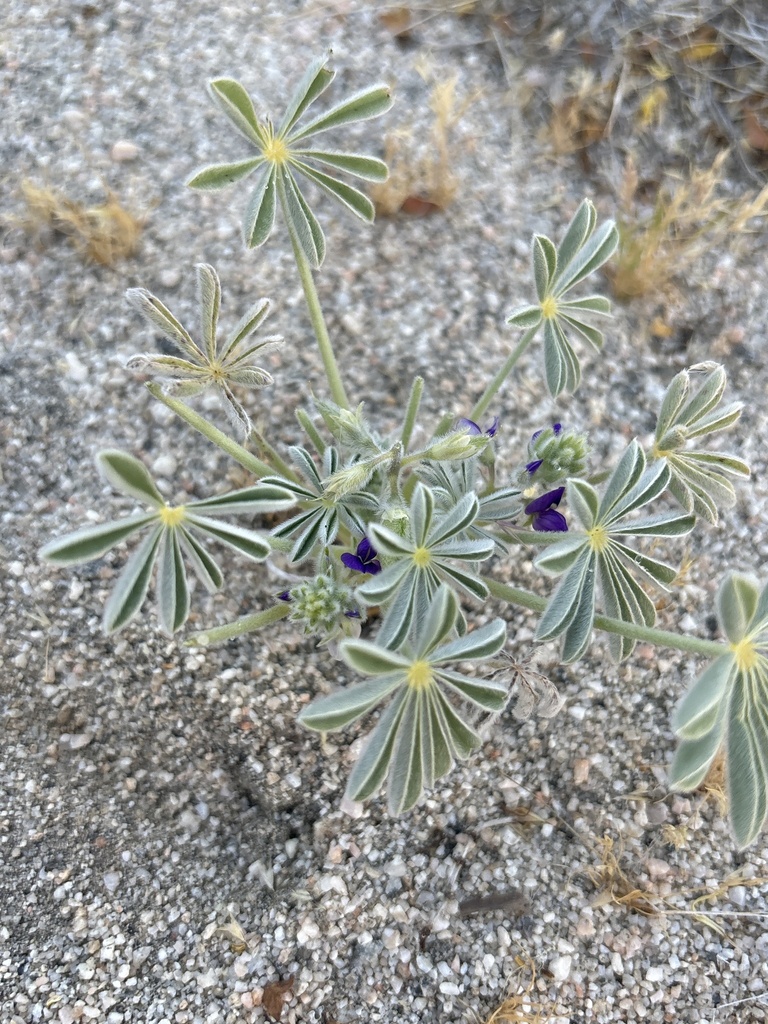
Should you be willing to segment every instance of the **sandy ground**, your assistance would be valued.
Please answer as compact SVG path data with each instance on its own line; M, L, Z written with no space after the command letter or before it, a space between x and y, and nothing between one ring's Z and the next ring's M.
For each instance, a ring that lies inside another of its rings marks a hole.
M100 634L100 611L125 554L57 572L39 563L38 548L51 537L129 509L95 473L93 454L116 445L144 458L167 493L200 496L244 481L235 465L156 404L124 366L127 356L152 347L152 337L122 300L126 287L149 286L187 323L194 317L194 262L212 262L222 276L226 325L262 294L275 302L269 328L288 340L271 365L277 386L251 399L249 410L275 445L298 440L294 411L310 382L321 392L320 367L282 230L258 253L243 254L238 230L245 189L202 198L182 186L194 167L246 153L205 96L206 79L234 74L275 114L307 61L330 45L339 74L332 96L382 78L393 85L398 103L382 122L345 135L381 153L384 133L408 131L419 155L430 157L431 86L455 75L458 102L472 101L449 142L457 195L443 213L382 219L369 230L319 203L330 255L317 281L349 390L383 426L393 423L414 371L426 376L425 418L466 414L513 341L504 313L529 300L528 239L534 230L558 235L584 194L593 197L603 218L615 214L626 153L633 149L647 190L664 167L708 166L725 143L701 118L706 89L670 103L657 129L643 136L635 131L639 94L616 101L611 137L584 152L555 153L544 126L594 40L596 81L613 65L631 24L672 36L679 23L635 6L477 4L469 17L436 2L415 13L412 33L398 40L384 4L99 0L89 3L9 1L0 15L4 240L0 255L1 548L0 697L5 728L0 760L0 1021L117 1024L248 1024L268 1019L261 1001L285 981L284 1022L483 1022L506 996L526 989L546 1022L749 1022L766 1020L768 857L764 839L742 854L735 850L715 794L672 795L665 780L673 749L670 710L700 667L695 658L641 645L627 665L612 666L600 638L577 666L558 669L554 647L539 656L566 701L559 717L518 723L509 712L489 730L484 748L401 820L388 819L382 801L345 809L341 795L363 731L350 730L323 746L294 722L298 709L350 674L288 624L216 649L192 649L159 633L151 610L115 638ZM709 357L724 362L746 414L728 444L755 469L729 516L671 552L693 559L687 581L660 611L660 625L710 636L714 589L727 567L761 571L766 555L765 234L758 231L732 250L727 239L706 249L666 291L618 304L604 360L586 357L584 390L555 404L543 392L540 353L532 350L500 398L502 468L516 465L531 432L557 418L590 431L596 467L611 464L632 435L646 442L663 389L677 369ZM103 202L105 186L146 221L137 254L108 268L88 264L64 238L29 237L10 218L22 216L21 179L56 188L85 204ZM268 604L278 583L224 555L228 584L214 599L195 592L191 631ZM753 194L764 171L741 151L724 167L723 195ZM477 616L507 615L516 657L529 655L535 618L491 605ZM547 589L522 551L497 568L500 577ZM462 916L459 902L500 893L504 907ZM610 844L626 876L603 885ZM218 405L202 402L215 422L226 425Z

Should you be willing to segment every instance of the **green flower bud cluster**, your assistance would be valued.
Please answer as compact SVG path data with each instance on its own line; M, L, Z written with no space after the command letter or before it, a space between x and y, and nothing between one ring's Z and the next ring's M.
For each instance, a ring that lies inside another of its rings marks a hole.
M553 484L569 478L576 478L585 476L589 447L586 435L573 430L563 429L559 422L550 427L536 432L529 443L529 460L520 478L526 482L533 480L544 485Z
M352 592L348 587L341 585L328 574L320 574L292 588L290 592L291 608L290 618L303 626L308 634L331 634L336 631L341 617L354 606Z

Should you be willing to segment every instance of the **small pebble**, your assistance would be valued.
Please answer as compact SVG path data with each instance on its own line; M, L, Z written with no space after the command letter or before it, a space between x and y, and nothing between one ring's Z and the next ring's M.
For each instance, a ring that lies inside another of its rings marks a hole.
M110 151L110 157L114 163L120 163L135 161L139 153L139 147L135 144L127 140L120 140L114 143Z

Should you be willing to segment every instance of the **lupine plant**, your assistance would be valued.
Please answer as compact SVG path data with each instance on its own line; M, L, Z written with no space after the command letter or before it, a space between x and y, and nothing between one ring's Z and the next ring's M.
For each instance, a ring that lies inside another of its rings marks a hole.
M309 113L335 77L325 55L311 64L277 123L260 113L243 86L228 78L210 82L211 99L256 153L196 171L187 184L195 190L220 190L255 175L242 226L247 249L265 244L280 208L325 370L326 388L296 413L307 442L281 455L257 432L242 402L241 389L269 387L273 378L253 360L280 339L251 340L269 310L262 298L220 339L221 288L213 267L197 267L201 313L198 339L144 288L129 291L129 302L180 351L178 356L143 353L127 365L164 381L149 381L150 394L237 461L254 478L249 487L170 507L138 457L112 450L100 453L97 464L110 484L148 509L49 542L41 554L61 567L96 558L143 531L108 601L103 626L109 634L128 625L143 604L155 569L159 626L170 635L182 628L190 610L187 564L209 592L222 587L222 573L202 540L216 540L252 560L271 562L287 583L265 608L187 639L198 646L223 641L288 617L362 677L312 702L298 716L305 726L322 734L343 728L385 704L349 780L348 797L367 800L386 784L391 813L405 812L460 760L480 746L483 721L503 710L522 671L509 657L504 617L475 625L488 597L540 613L536 641L560 640L562 662L575 662L589 649L595 630L607 633L611 658L626 659L638 640L714 659L679 705L673 722L681 742L671 770L671 786L690 791L701 784L718 752L725 757L732 830L740 847L755 840L768 809L768 590L735 573L725 576L716 598L723 643L656 629L654 593L671 587L678 569L658 556L659 542L690 533L701 519L710 525L736 501L729 477L749 475L741 459L691 446L736 423L741 406L719 407L727 381L722 367L708 362L680 372L668 383L650 450L633 438L613 467L591 472L587 437L559 421L535 431L508 479L497 480L495 451L506 430L488 411L523 353L541 337L545 383L554 398L580 384L579 346L601 349L605 340L591 318L610 316L610 303L600 294L583 294L583 283L611 258L619 238L611 220L599 225L594 204L584 199L557 244L536 234L531 247L533 301L512 311L507 322L524 333L465 417L425 425L412 445L425 382L416 376L402 418L396 423L373 422L347 397L312 275L325 261L326 237L297 180L301 176L365 222L373 219L373 203L344 177L381 182L388 172L379 157L315 147L316 135L383 114L391 104L389 87L377 84L314 115ZM547 598L494 578L495 565L515 565L515 547L540 548L533 565L559 579ZM220 394L240 439L218 428L186 401L209 387ZM279 525L259 531L229 523L228 516L280 511Z

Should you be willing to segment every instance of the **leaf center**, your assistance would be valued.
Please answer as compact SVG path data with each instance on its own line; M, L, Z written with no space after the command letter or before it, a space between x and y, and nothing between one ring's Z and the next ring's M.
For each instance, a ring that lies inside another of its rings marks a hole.
M609 543L609 534L603 526L596 526L586 532L592 550L599 553L605 550Z
M754 643L750 638L746 637L735 644L731 644L731 650L734 655L737 667L740 672L748 672L756 666L759 656Z
M413 554L413 560L417 567L421 569L425 568L431 562L431 555L429 549L424 547L417 547Z
M164 526L171 528L175 527L185 519L185 506L180 506L174 507L166 505L158 511L160 519Z
M264 150L264 157L271 163L280 165L285 163L288 157L288 149L284 141L280 138L272 136L269 140Z
M407 678L408 686L413 689L424 689L430 686L433 680L433 676L429 662L422 660L412 663L408 671Z
M540 305L543 317L546 319L554 319L558 313L558 305L556 299L551 295L544 298Z

